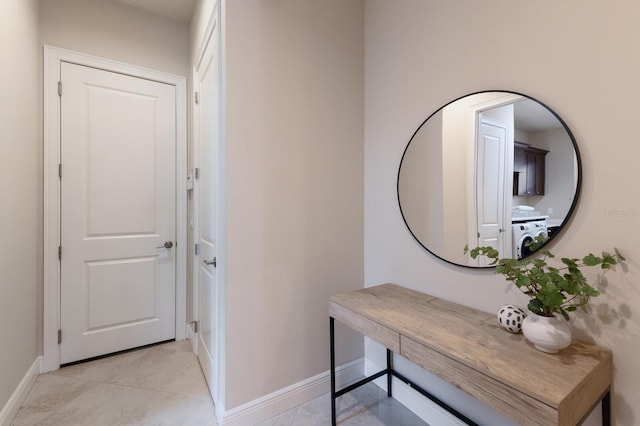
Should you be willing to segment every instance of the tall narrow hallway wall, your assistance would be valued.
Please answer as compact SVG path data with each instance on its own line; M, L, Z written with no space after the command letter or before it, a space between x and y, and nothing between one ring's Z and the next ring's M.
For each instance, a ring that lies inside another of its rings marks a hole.
M41 286L41 278L38 211L40 203L38 196L39 163L38 154L38 70L38 0L7 0L2 2L2 11L0 15L0 50L3 60L0 81L0 204L0 314L0 410L4 407L38 356L38 338L39 320L38 292Z
M226 408L232 409L325 372L329 369L328 332L328 299L333 294L361 288L363 284L363 32L364 4L363 0L279 1L226 1L226 145L227 248L226 301ZM362 353L362 339L340 328L338 365L359 358Z

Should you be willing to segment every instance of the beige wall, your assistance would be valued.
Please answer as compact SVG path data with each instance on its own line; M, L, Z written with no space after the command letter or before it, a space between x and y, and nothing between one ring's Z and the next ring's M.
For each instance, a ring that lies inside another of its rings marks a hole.
M318 2L245 0L226 2L227 80L227 170L226 197L227 201L226 348L226 409L230 409L328 370L328 299L330 295L362 287L363 277L363 0L330 0ZM362 355L362 339L347 339L340 328L338 364L350 361Z
M402 214L404 219L411 227L411 233L423 244L428 243L431 252L439 254L443 253L444 241L442 223L444 219L443 214L443 169L443 146L440 142L443 137L443 112L441 111L431 117L428 124L422 125L419 130L412 136L411 141L403 155L401 168L398 175L398 195L402 203Z
M365 284L370 285L390 281L493 313L502 304L514 301L526 304L500 277L486 271L473 271L442 263L414 243L400 216L395 197L396 171L407 140L424 118L448 101L464 94L487 89L505 89L526 93L546 103L564 118L574 133L583 157L584 181L575 217L552 249L563 255L575 256L616 246L628 257L628 272L610 271L604 295L593 302L590 316L578 315L577 334L614 350L614 425L640 425L637 385L640 381L636 355L640 349L640 293L638 283L640 212L640 186L634 184L638 147L637 111L639 57L636 53L640 35L636 26L640 16L640 3L629 0L607 3L591 0L519 2L461 0L456 2L367 0L366 4L365 37ZM481 412L482 408L466 405L472 416ZM367 345L367 356L376 357L375 353ZM430 388L444 392L441 386L433 383ZM456 404L466 404L455 396Z
M3 66L0 72L0 150L0 255L0 411L38 356L38 319L37 296L40 285L38 273L38 263L40 259L38 248L38 207L40 203L38 196L38 110L37 51L38 17L36 0L5 0L0 15L0 49L3 59Z
M545 197L530 197L528 201L534 201L531 205L544 214L548 213L548 208L554 209L549 219L562 220L568 213L574 198L575 186L575 181L574 177L575 171L573 167L575 156L571 139L562 127L541 132L531 133L529 140L532 146L539 147L549 151L545 158Z
M40 15L41 43L94 55L135 65L189 77L189 26L141 11L118 2L102 0L41 0Z

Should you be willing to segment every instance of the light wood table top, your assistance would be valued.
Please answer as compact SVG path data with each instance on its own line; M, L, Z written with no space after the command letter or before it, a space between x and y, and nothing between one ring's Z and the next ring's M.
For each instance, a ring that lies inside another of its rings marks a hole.
M373 339L502 413L524 425L575 425L606 393L611 384L612 360L611 352L595 345L574 341L571 346L557 354L549 354L538 351L519 334L508 333L499 327L495 316L392 284L384 284L335 296L330 299L330 315L337 320Z

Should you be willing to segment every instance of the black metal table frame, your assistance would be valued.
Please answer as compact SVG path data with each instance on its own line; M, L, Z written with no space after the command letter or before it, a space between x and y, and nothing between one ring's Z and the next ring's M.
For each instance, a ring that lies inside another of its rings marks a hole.
M382 376L387 375L387 393L388 397L392 397L392 378L396 377L407 385L468 425L473 426L479 426L479 425L435 396L393 369L393 353L390 349L386 348L386 368L357 382L336 391L335 349L334 328L335 319L330 316L330 369L331 391L331 412L332 426L336 426L337 417L336 408L336 399L341 396ZM607 389L599 400L602 404L602 426L611 426L611 415L610 389ZM582 424L595 408L598 402L596 402L590 410L585 415L578 424Z

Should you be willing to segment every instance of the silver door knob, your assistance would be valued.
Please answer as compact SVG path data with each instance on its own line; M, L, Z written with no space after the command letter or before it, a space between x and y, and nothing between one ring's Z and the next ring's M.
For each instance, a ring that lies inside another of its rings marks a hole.
M158 248L164 248L169 249L173 247L173 242L171 241L167 241L161 246L155 247Z
M215 267L217 267L217 258L215 257L211 260L204 260L205 265L211 265Z

